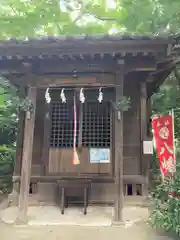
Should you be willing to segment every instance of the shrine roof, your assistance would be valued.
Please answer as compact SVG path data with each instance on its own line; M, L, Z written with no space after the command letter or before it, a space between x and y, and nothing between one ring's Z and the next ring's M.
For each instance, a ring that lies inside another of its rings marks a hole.
M70 35L53 36L38 37L32 38L19 39L13 38L6 40L0 40L0 43L22 44L23 43L46 43L44 44L51 43L55 43L55 42L59 43L69 41L77 41L81 40L86 41L112 41L131 40L159 40L164 41L168 40L172 40L175 38L172 36L159 36L154 35L150 36L142 35L123 35L115 34L117 35L101 34L98 34L94 35L76 35L68 36Z
M12 56L21 59L28 56L31 57L37 57L44 58L48 56L57 56L87 54L100 54L98 53L114 54L123 52L123 54L135 52L139 53L140 52L146 53L157 52L157 51L161 52L166 50L168 44L175 44L175 40L173 37L147 36L123 35L81 35L79 36L64 36L56 37L54 36L34 38L29 38L21 40L15 39L4 40L0 40L0 61L3 57L11 60Z

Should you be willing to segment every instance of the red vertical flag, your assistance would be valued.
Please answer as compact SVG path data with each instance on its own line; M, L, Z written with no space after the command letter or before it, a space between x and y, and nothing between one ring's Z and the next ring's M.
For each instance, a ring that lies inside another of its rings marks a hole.
M155 144L156 149L159 161L159 164L162 175L165 175L169 173L173 173L177 170L176 169L175 148L174 143L173 120L173 118L170 114L166 116L158 117L152 119L152 125L154 138Z

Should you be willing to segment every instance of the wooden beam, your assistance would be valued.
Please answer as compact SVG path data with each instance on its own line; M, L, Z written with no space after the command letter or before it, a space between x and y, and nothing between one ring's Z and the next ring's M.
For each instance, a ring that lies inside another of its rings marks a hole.
M119 113L118 111L115 111L115 120L114 118L115 124L115 130L114 128L115 139L114 144L115 142L115 175L116 195L114 218L115 222L121 222L123 221L123 217L122 213L123 209L123 162L123 112ZM116 103L123 95L124 77L122 73L124 69L124 64L123 62L119 62L117 74L116 83L117 87L116 88Z
M70 74L66 75L62 74L54 75L39 76L31 74L31 80L28 76L24 75L20 77L21 76L11 75L6 77L10 80L12 84L14 84L18 85L22 87L25 87L29 85L40 88L56 87L69 86L73 86L71 85L78 86L86 86L84 85L90 86L94 85L95 86L114 86L115 84L114 79L114 75L109 73L100 73L102 72L96 73L88 73L84 74L80 73L77 72L75 77L75 73Z
M33 148L33 144L34 128L35 122L36 102L36 97L37 89L33 87L29 87L27 96L33 105L33 110L30 115L29 112L26 112L25 123L24 135L23 152L22 159L21 176L20 185L19 206L19 211L17 221L22 222L26 222L27 220L28 201L29 191L29 187L31 174L32 154Z
M44 55L48 56L49 55L75 55L84 54L109 53L116 52L118 53L123 51L124 52L162 52L160 51L166 52L167 45L172 42L169 40L139 40L141 39L135 40L117 40L119 39L113 41L109 40L89 41L82 40L72 41L71 42L67 41L62 41L58 43L44 43L40 40L39 43L31 44L26 43L24 44L16 44L8 43L0 45L0 56L35 56Z
M39 182L37 181L44 182L55 182L63 177L70 179L81 178L87 178L87 174L82 174L77 177L77 175L72 174L74 173L69 174L65 173L64 174L60 176L59 174L55 175L48 175L44 176L36 175L31 176L31 180L34 182ZM141 184L146 183L146 179L144 176L140 175L123 175L123 179L124 183L129 184L133 184L131 183L137 184ZM114 178L111 176L99 176L98 174L94 176L94 175L88 177L93 181L91 182L99 182L103 183L105 182L110 183L114 183ZM14 182L16 182L20 181L20 176L14 176L13 179Z
M147 101L147 91L146 82L144 81L140 83L140 123L141 139L141 170L142 172L140 173L144 174L145 169L144 169L143 148L143 142L147 136L147 111L146 107Z
M19 118L17 134L16 141L16 155L14 167L13 177L21 174L21 172L22 156L23 143L24 129L25 115L23 111L20 111L19 114ZM17 205L18 201L19 193L19 183L15 182L13 178L13 187L12 192L9 196L9 200L11 201L13 205Z
M36 59L28 60L25 62L17 60L17 61L13 60L9 61L0 60L0 73L3 74L15 74L19 73L26 74L30 72L34 74L38 74L39 75L57 73L57 74L61 72L72 72L76 70L76 72L99 72L104 72L104 71L108 72L112 72L116 69L114 69L115 63L114 59L111 56L110 58L106 60L102 59L96 60L90 59L80 60L82 59L77 60L67 59L64 60L56 58L54 59Z
M44 130L43 143L42 156L41 161L43 165L44 169L43 167L43 174L44 176L47 172L49 160L49 152L50 136L50 104L47 104L45 101L44 105L45 103L44 120Z
M148 71L156 71L157 67L156 61L155 58L146 56L142 57L132 57L127 59L125 63L125 71L124 69L125 74L130 73L128 72Z
M158 70L150 74L153 76L153 75L157 75L161 73L165 72L169 70L172 70L174 66L174 63L171 63L167 64L161 64L162 66L157 69Z
M37 60L39 59L32 60L28 60L28 62L18 61L8 61L0 60L0 72L4 74L15 74L19 73L26 74L31 71L34 74L42 75L47 74L66 72L72 72L76 70L76 72L114 72L116 63L112 56L107 59L87 59L83 60L83 65L81 59L74 60L70 59L70 60L64 59L66 60L54 59L45 59ZM155 71L157 67L155 58L151 56L134 56L129 57L128 55L125 60L125 73L133 71Z
M143 141L146 140L147 140L147 83L144 81L140 83L140 122L141 140L141 156L140 160L141 166L141 174L148 179L148 156L144 155L143 150ZM144 196L148 196L148 184L144 183L142 191Z
M168 76L172 71L172 68L165 70L156 74L150 75L151 79L149 80L152 80L148 82L148 97L151 97L153 93L157 92L158 89L161 84L163 84L163 83Z
M151 98L148 98L148 94L147 92L147 96L148 100L147 98L147 102L146 107L147 105L147 112L146 110L147 115L145 116L147 116L146 121L147 119L147 134L149 137L153 137L153 135L151 129L151 124L152 110L151 102Z
M146 119L146 109L147 93L147 85L146 87L147 83L144 81L140 83L140 90L141 94L140 98L141 104L141 137L143 138L147 135L146 122L147 122Z
M14 175L20 174L21 171L22 157L23 142L24 130L25 116L24 111L20 111L19 115L19 119L17 135L16 142L16 159L14 169Z
M84 85L91 86L114 86L115 83L114 82L113 74L90 74L82 75L79 76L77 72L77 76L68 76L58 76L60 75L54 76L46 76L37 77L37 81L34 81L35 86L41 87L42 88L53 87L72 86L72 85L79 86L86 86Z

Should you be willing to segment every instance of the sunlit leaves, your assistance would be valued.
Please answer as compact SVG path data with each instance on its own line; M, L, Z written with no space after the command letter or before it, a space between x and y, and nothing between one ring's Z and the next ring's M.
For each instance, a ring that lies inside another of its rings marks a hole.
M21 38L45 35L52 35L77 34L108 33L113 28L115 32L120 33L124 31L136 34L161 34L178 31L180 23L180 2L176 0L124 0L118 0L114 1L106 0L30 0L1 0L0 13L0 26L1 30L0 39L5 38L4 39L12 37Z

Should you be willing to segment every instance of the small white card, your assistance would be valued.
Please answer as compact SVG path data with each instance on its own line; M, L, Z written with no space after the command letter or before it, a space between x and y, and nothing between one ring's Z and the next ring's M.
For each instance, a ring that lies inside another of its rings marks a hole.
M143 153L146 154L151 154L152 156L153 152L153 141L143 141Z

